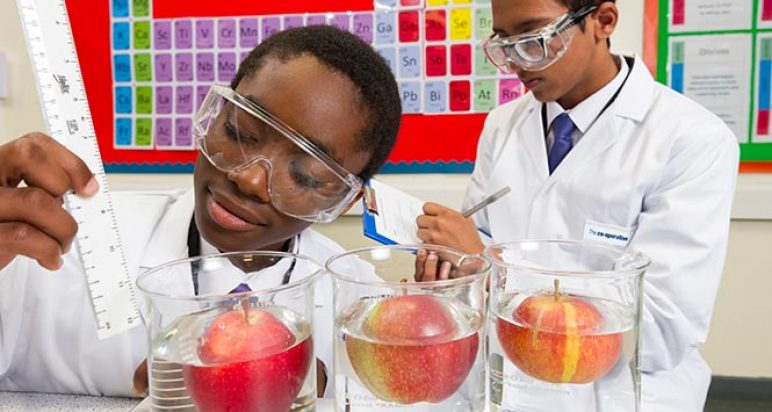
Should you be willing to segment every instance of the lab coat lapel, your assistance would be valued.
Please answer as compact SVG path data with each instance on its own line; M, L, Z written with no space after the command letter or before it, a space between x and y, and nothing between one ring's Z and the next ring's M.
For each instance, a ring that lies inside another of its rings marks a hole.
M540 109L542 104L534 98L531 103L531 107L526 111L522 117L522 121L515 127L516 135L520 145L524 148L533 165L534 176L541 182L546 181L549 175L548 171L546 142L542 126Z
M600 156L609 148L621 140L625 139L629 133L629 129L624 126L625 122L631 120L636 123L641 121L651 106L653 98L653 80L642 61L636 58L628 78L616 99L597 120L582 138L563 160L550 177L550 184L569 176L575 175L579 170L597 163L596 158Z
M194 194L192 190L181 196L167 207L163 216L156 226L152 237L146 248L140 263L140 270L152 268L173 260L187 258L187 233L194 209Z

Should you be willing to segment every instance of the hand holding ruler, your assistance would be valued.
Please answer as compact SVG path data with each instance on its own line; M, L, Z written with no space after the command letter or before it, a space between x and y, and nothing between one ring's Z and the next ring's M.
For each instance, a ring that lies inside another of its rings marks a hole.
M79 225L77 237L75 241L84 269L91 302L96 317L97 333L100 339L104 339L141 324L133 289L131 277L123 248L92 121L66 7L65 0L17 0L22 23L37 83L45 119L51 136L81 158L95 175L101 190L89 199L80 198L72 194L65 195L65 204Z

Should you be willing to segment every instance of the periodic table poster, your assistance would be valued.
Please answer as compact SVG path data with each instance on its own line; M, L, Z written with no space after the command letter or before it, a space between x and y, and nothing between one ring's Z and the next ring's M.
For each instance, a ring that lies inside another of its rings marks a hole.
M371 45L389 64L398 82L404 115L397 145L382 173L471 172L478 140L486 113L496 106L518 98L523 92L523 86L515 76L500 74L487 60L479 44L491 33L491 0L255 0L247 2L236 0L203 1L195 0L111 0L103 2L67 0L68 7L102 155L107 172L190 172L196 155L192 133L192 117L212 83L228 84L237 71L238 65L251 49L278 31L293 27L328 24L353 33Z
M741 171L754 172L772 172L772 27L772 0L646 0L647 27L644 47L656 47L655 66L658 80L699 103L718 116L730 127L737 137L741 150ZM656 31L650 28L656 24Z

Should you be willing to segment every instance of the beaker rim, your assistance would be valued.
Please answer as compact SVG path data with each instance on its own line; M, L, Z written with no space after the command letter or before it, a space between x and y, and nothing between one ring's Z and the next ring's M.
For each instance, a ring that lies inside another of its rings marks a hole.
M520 271L542 274L548 271L551 276L570 276L595 277L600 278L637 276L650 266L651 260L647 255L633 248L622 248L595 241L560 239L526 239L492 244L487 246L483 253L496 265ZM507 262L494 255L491 251L495 249L514 249L516 245L519 250L537 249L539 244L555 245L559 244L584 247L618 253L617 261L624 261L625 267L619 269L605 270L570 270L550 268L542 266L531 266L518 263ZM523 245L532 245L523 249Z
M295 253L274 251L234 251L230 252L207 254L174 260L162 264L147 270L138 276L135 282L138 289L147 297L159 298L171 300L202 301L222 300L224 298L229 298L249 297L274 293L298 287L314 281L325 272L324 266L320 264L315 260L307 255ZM229 294L175 295L168 294L149 289L143 286L141 282L160 272L178 265L215 258L219 259L245 255L258 256L272 256L282 258L300 259L312 263L317 269L310 275L276 286Z
M452 248L440 245L426 244L395 244L393 245L381 245L362 247L349 250L334 256L328 259L325 264L325 270L332 278L350 283L368 286L403 287L409 288L413 287L418 288L441 287L460 285L474 282L481 278L486 276L492 267L492 263L490 259L482 254L469 254L460 252ZM436 250L453 254L459 258L459 262L463 262L466 259L477 259L483 263L483 267L469 274L450 279L418 282L406 282L381 280L375 281L371 281L358 279L334 269L331 267L334 263L348 257L355 257L360 254L365 252L369 252L380 249L397 250L407 251L419 249Z

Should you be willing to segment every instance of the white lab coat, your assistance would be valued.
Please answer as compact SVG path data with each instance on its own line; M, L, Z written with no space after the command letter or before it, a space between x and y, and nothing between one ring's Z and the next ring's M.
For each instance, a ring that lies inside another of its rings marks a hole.
M146 333L143 325L103 341L97 339L95 318L89 302L84 275L77 254L73 251L64 256L64 267L56 272L49 272L30 259L19 257L0 272L0 390L70 393L132 396L132 378L135 369L147 355ZM187 257L187 234L194 207L193 191L185 193L112 193L131 273L136 275L150 268L169 261ZM332 395L332 349L333 319L331 279L324 275L315 286L314 341L316 355L328 366L328 394ZM322 264L331 256L343 250L340 246L313 230L308 229L299 236L298 252Z
M629 78L618 97L550 176L547 165L547 153L541 119L541 105L530 92L517 100L497 108L489 114L479 143L476 164L463 206L469 207L503 186L509 185L513 192L474 216L481 230L490 233L494 243L526 238L550 238L604 240L592 236L600 229L620 235L617 240L604 241L641 250L653 260L645 278L642 335L642 411L702 411L710 379L711 370L699 353L699 346L705 342L724 262L738 160L737 139L721 120L691 100L655 82L640 59L636 59ZM569 399L559 410L572 410Z

